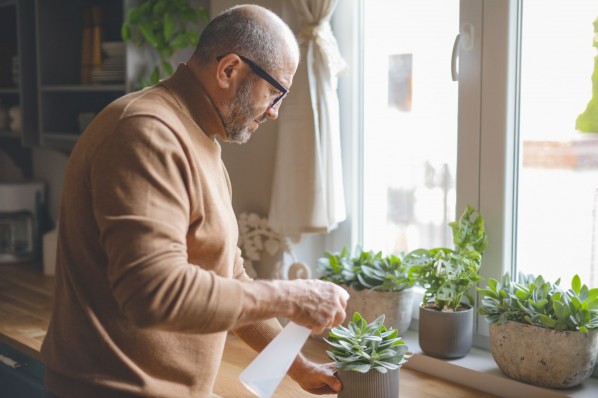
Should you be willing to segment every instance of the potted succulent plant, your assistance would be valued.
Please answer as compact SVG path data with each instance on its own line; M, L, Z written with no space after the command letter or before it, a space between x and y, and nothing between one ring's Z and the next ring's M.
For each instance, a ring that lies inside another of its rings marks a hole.
M576 386L590 376L596 363L596 354L598 350L598 288L590 289L582 283L578 275L573 276L570 289L563 289L559 286L560 279L553 283L544 280L542 276L519 274L518 281L512 281L507 272L500 281L489 277L487 288L477 290L482 298L478 311L490 324L490 341L493 358L503 373L514 379L543 387L562 389Z
M361 313L365 318L374 319L384 314L389 325L398 330L401 335L408 329L412 318L413 292L415 281L410 274L407 266L400 257L395 255L383 256L381 252L365 251L358 246L352 256L346 247L339 253L328 252L317 261L317 269L320 274L320 279L334 282L347 290L350 296L346 310L348 314L355 312Z
M384 325L384 314L369 324L359 313L354 313L351 321L347 327L340 325L330 330L329 337L325 340L332 349L326 351L329 357L333 361L338 370L338 375L343 387L337 397L341 398L395 398L399 396L399 371L401 366L410 356L407 345L398 335L398 330L391 328L387 329Z
M409 265L409 272L425 290L423 301L420 306L419 331L419 343L423 352L431 356L442 358L458 358L467 354L471 348L473 340L473 296L471 290L481 278L479 274L483 253L487 247L488 243L483 217L472 206L467 206L459 220L450 223L453 235L454 249L445 248L417 249L405 255L403 262Z

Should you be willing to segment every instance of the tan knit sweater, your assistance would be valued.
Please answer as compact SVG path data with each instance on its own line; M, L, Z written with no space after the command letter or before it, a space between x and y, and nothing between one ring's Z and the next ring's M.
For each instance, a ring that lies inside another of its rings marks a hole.
M60 212L55 303L50 326L42 347L42 356L46 365L46 387L60 397L210 397L225 342L226 330L233 328L240 314L242 301L241 280L247 280L237 243L237 225L231 202L231 188L216 136L225 136L222 124L208 97L186 66L181 65L173 77L156 86L118 99L99 114L80 138L70 157L65 176ZM260 347L281 328L273 321L245 327L240 335L253 346Z

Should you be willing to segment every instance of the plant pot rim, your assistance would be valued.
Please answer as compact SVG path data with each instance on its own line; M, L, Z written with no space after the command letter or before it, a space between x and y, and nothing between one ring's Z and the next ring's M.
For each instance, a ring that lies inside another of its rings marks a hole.
M466 312L472 310L473 310L473 306L465 303L460 303L460 307L456 310L448 311L439 309L433 305L433 302L429 302L427 303L421 303L420 305L420 309L436 312L450 313L455 312Z
M397 293L409 291L413 290L414 286L407 288L399 290L378 290L374 288L369 289L371 288L356 289L352 287L349 285L343 284L339 284L339 286L350 289L357 292L369 292L390 293Z
M540 325L531 324L526 322L521 322L513 320L508 320L504 323L500 323L494 322L489 324L489 327L499 327L504 326L508 323L517 325L520 327L534 327L553 332L581 333L585 333L578 330L572 330L556 329L547 327ZM598 328L588 329L588 334L594 333L598 332Z
M387 368L387 372L384 372L384 373L373 367L366 372L362 372L352 369L345 369L337 368L337 372L349 373L353 373L366 374L372 372L377 372L381 374L387 374L393 372L398 372L402 367L402 365L399 365L399 368L395 369L391 369Z

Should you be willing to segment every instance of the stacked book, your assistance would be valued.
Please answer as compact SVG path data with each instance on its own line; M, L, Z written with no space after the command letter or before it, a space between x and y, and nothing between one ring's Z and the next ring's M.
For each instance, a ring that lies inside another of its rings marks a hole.
M124 83L125 79L125 42L103 42L101 46L102 52L102 61L100 70L92 71L91 81L96 84L111 84Z
M19 86L20 72L20 67L19 58L20 57L16 56L12 58L12 76L13 82L15 86Z

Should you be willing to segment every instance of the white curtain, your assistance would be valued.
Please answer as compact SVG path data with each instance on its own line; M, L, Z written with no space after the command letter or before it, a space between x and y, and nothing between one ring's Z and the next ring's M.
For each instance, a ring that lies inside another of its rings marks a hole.
M292 87L280 110L278 142L269 220L270 224L281 233L295 239L306 233L325 233L333 229L346 218L341 158L339 112L337 92L337 76L346 67L330 25L330 20L338 0L291 0L290 4L301 22L297 34L301 49L301 62L295 75Z

